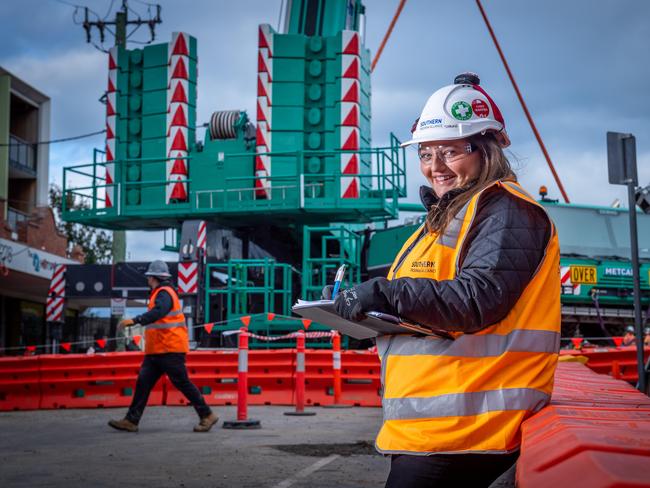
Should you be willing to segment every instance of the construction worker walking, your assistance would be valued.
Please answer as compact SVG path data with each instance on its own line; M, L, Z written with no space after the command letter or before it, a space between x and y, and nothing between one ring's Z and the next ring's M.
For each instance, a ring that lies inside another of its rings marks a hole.
M207 432L219 420L206 403L198 388L190 381L185 363L185 356L189 349L187 327L178 296L171 285L169 269L165 262L157 260L152 262L145 273L148 284L152 291L148 303L148 311L132 319L123 319L117 327L127 327L139 324L145 326L145 356L138 375L134 398L124 419L108 421L109 426L122 431L137 432L139 422L145 409L150 392L160 377L165 373L172 383L190 402L199 416L200 421L194 428L194 432Z

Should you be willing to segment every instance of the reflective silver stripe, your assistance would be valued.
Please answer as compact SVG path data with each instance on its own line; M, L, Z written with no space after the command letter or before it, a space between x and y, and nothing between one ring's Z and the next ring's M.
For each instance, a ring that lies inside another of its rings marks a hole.
M480 357L499 356L507 352L558 353L560 344L560 333L546 330L531 330L517 329L505 335L489 334L482 335L476 334L465 334L454 340L430 337L417 337L402 335L396 336L390 350L391 355L400 355L404 356L419 355L471 357Z
M183 312L179 310L175 312L171 311L165 316L167 317L177 317L183 315Z
M238 372L248 372L248 350L244 349L240 349L239 351L238 362Z
M521 187L513 182L509 181L502 181L501 183L509 188L515 192L519 195L521 195L525 196L534 201L536 199L532 196Z
M296 371L304 373L305 371L305 353L301 352L297 352L297 362Z
M166 329L178 327L186 327L186 324L184 320L180 321L168 323L155 323L144 326L149 329Z
M342 369L341 368L341 353L337 351L336 351L334 352L333 353L333 369L338 370Z
M550 400L550 395L538 390L526 388L505 389L442 395L425 398L383 398L383 412L385 421L390 420L419 419L478 415L489 412L523 410L536 412L545 406Z
M453 218L445 230L444 234L440 235L437 240L437 244L452 248L456 248L463 223L470 201L470 199L463 207Z
M382 388L383 388L385 384L386 372L386 361L392 344L396 338L401 337L396 335L389 335L387 336L381 336L376 338L376 344L379 356L381 361L380 364L380 376Z
M462 452L462 454L509 454L520 450L520 446L518 444L515 448L508 450L473 450L451 451L410 451L390 450L380 449L375 441L375 449L382 454L403 454L417 456L427 456L433 454L458 454Z

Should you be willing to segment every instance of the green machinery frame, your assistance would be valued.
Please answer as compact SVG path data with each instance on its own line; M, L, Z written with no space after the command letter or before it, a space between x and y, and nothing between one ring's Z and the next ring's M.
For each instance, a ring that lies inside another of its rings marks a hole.
M391 133L390 146L350 151L301 151L265 153L272 158L294 158L296 166L295 175L260 177L255 176L214 178L209 181L191 176L182 181L188 185L189 201L171 205L158 202L145 202L134 207L127 202L126 195L130 187L162 189L173 181L164 179L107 184L104 176L107 163L95 160L91 163L65 167L63 177L63 204L62 213L65 220L107 229L165 229L178 226L185 219L216 219L229 225L249 225L257 216L251 212L264 211L269 220L285 221L289 217L304 225L319 224L327 215L327 220L341 222L380 221L398 217L398 199L406 194L405 150L399 146L399 140ZM372 161L372 172L368 174L310 173L307 164L314 155L323 158L340 158L341 153L351 153L368 156ZM340 199L341 178L359 177L363 189L359 198ZM243 164L254 156L250 153L222 153L222 160L215 162L226 167ZM140 158L111 161L117 169L130 163L164 166L168 159L154 158ZM268 199L255 198L255 182L258 178L272 182L272 197ZM105 208L105 188L114 188L116 205ZM84 208L69 208L66 204L71 198L80 199L84 204ZM191 164L192 156L185 158Z
M227 314L225 323L215 325L213 330L222 332L240 329L242 324L236 319L245 316L251 316L249 330L259 335L275 336L297 331L302 328L301 322L291 317L291 307L296 297L292 284L294 275L300 273L287 263L277 263L274 259L241 259L231 260L226 263L211 263L206 266L206 281L204 294L206 315L205 322L211 323L211 296L220 295L224 297ZM323 286L333 279L336 269L342 264L349 266L343 287L360 282L360 261L362 237L343 226L328 227L305 227L303 235L304 247L301 297L318 299ZM249 346L253 348L277 348L294 347L295 340L264 341L252 338ZM225 286L213 287L211 279L214 270L225 274ZM307 346L316 348L330 348L331 342L317 339L307 341ZM320 236L320 256L310 256L311 243ZM310 326L310 331L325 331L330 330L325 326L315 323ZM347 347L349 338L343 337L343 347ZM330 255L332 248L337 250L337 256ZM276 316L269 321L270 313ZM250 306L255 302L260 308Z
M347 268L341 287L346 288L361 281L361 250L363 242L363 237L346 226L333 226L331 227L305 227L303 234L303 261L302 298L310 300L316 300L320 298L323 287L332 283L337 269L345 264ZM311 256L312 244L320 234L320 255Z

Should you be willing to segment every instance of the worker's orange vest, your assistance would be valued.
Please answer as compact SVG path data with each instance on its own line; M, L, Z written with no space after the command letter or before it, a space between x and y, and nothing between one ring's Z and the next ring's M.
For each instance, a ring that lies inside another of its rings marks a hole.
M552 231L543 259L517 302L504 319L473 334L452 333L455 339L406 335L382 336L376 341L380 357L383 388L383 424L376 440L377 450L387 454L430 455L440 453L506 453L517 449L520 443L520 424L550 401L559 348L561 309L560 301L559 246L556 230L551 222ZM473 224L480 194L472 198L449 225L442 236L426 232L420 239L422 227L407 241L390 271L389 279L404 277L452 280L457 276L464 242ZM505 181L494 184L517 197L538 206L537 202L513 182ZM406 256L400 264L398 260L406 252Z
M180 301L174 289L168 286L163 286L155 289L150 296L148 304L149 311L154 307L157 294L164 289L172 298L172 306L167 315L156 321L146 326L145 333L146 344L145 345L145 354L184 353L189 352L189 343L186 323L184 315L182 311Z

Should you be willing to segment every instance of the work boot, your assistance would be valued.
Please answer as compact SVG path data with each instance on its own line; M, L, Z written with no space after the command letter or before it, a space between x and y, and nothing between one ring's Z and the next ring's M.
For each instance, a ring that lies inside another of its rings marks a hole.
M138 425L133 423L125 418L120 420L110 420L107 424L115 429L130 432L138 432Z
M218 422L218 417L214 413L210 413L208 416L201 418L199 424L193 427L194 432L208 432L212 427L212 426Z

